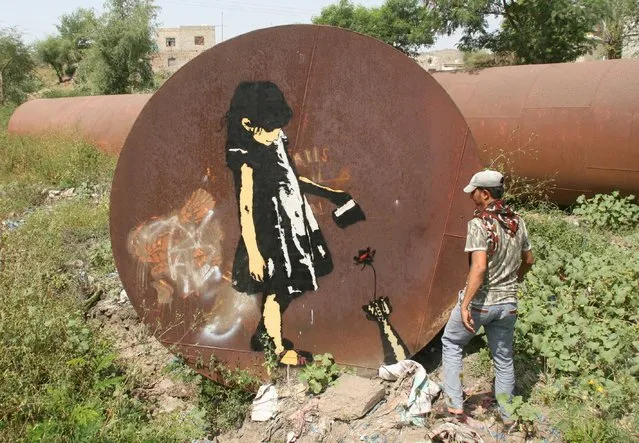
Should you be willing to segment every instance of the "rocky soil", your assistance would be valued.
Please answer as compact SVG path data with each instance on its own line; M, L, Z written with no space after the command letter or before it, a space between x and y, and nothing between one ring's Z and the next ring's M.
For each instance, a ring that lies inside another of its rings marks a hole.
M430 441L485 442L561 441L559 435L542 419L532 427L524 427L505 433L492 400L491 389L492 377L490 373L477 374L480 356L476 353L465 357L465 367L470 369L464 374L469 414L465 424L443 415L444 405L440 395L423 426L416 426L401 419L412 381L411 377L400 378L395 383L343 374L335 385L319 396L308 395L306 386L298 381L295 370L287 374L283 371L276 384L278 395L277 415L265 422L252 421L248 413L241 427L206 440L198 440L194 438L193 442L240 443L264 441L281 442L426 442ZM175 363L175 358L149 334L146 327L141 324L124 291L116 291L112 288L91 310L90 315L99 329L115 343L120 357L129 369L129 373L143 381L137 396L148 404L153 415L182 411L186 413L197 406L199 388L193 380L188 381L167 372L165 368ZM427 367L437 363L438 350L434 347L417 356ZM432 380L439 382L439 368L428 374ZM534 438L526 433L535 433Z

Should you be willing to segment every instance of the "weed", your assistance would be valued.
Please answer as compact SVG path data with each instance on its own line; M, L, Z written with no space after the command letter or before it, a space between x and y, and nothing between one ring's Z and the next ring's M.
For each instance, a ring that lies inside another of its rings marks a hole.
M594 443L625 442L636 441L636 436L632 438L632 430L623 429L619 424L611 420L601 418L586 410L583 405L572 404L556 405L562 407L557 413L561 418L558 423L558 428L562 431L565 442L576 443L589 442Z
M610 194L597 194L593 197L587 200L583 195L577 198L578 205L573 211L574 214L580 216L588 225L598 229L606 229L614 231L630 228L639 224L639 205L634 203L635 195L629 195L624 197L620 196L619 191L614 191Z
M87 196L79 196L71 200L59 202L51 208L37 207L23 215L24 223L20 227L3 233L0 250L0 371L2 378L0 385L0 441L183 441L204 435L204 411L194 411L169 418L150 419L146 406L135 397L134 392L141 386L116 360L111 344L102 339L84 319L84 305L87 273L98 274L113 271L108 232L108 202L104 198L96 202ZM0 195L3 211L8 209L4 202L19 194L20 180L26 176L39 177L33 165L19 166L0 169L0 181L4 182ZM89 169L101 167L99 161L88 167L84 177L100 177L104 172ZM39 201L30 197L23 200L11 210L21 210ZM82 269L69 264L79 260L86 264Z
M106 239L102 239L102 240L91 244L88 249L88 256L91 267L102 274L107 274L115 271L115 265L112 252L110 240Z
M220 385L204 377L201 381L200 407L206 411L211 433L218 433L226 430L240 427L250 407L254 395L251 393L237 387L231 387Z
M299 379L307 383L310 391L311 392L316 395L322 392L329 386L333 384L340 375L340 369L335 363L333 356L329 353L315 355L313 362L303 367L298 375Z
M532 178L516 173L515 163L521 164L526 160L536 160L538 152L534 145L535 136L531 135L527 143L515 150L492 147L484 149L486 155L492 155L489 167L502 173L505 179L505 191L504 200L511 204L515 204L522 207L536 208L555 206L550 203L549 197L555 186L555 178L551 175L544 178ZM514 144L517 136L517 131L513 131L507 144Z
M213 355L209 358L208 370L212 373L219 377L226 385L237 388L244 391L257 391L257 389L261 384L261 380L258 378L252 375L247 371L239 368L230 369L223 363Z
M0 219L10 218L14 218L27 208L31 208L39 205L44 202L45 196L42 192L42 186L28 183L8 183L6 184L0 184Z
M626 414L636 414L639 410L639 379L638 337L639 331L639 299L635 295L639 290L639 256L635 234L627 235L622 242L611 241L610 236L581 228L558 217L556 212L527 213L528 225L537 260L520 293L519 302L520 317L517 323L516 344L519 353L532 362L539 361L543 371L543 389L537 390L538 397L548 404L566 403L567 407L586 406L584 414L616 423ZM587 420L581 424L574 420L570 426L571 435L608 435L609 430L582 426Z
M267 373L271 378L275 377L279 362L278 356L275 352L275 346L270 336L266 333L262 333L260 340L262 343L264 351L264 361L263 365L266 369Z
M492 377L493 375L492 358L486 342L486 336L474 338L467 348L468 352L472 354L465 360L462 378L467 376L472 378L487 377ZM476 352L473 352L472 346L476 346L480 346Z
M534 405L524 400L522 396L510 396L507 394L502 393L495 396L498 402L503 408L505 412L509 415L510 419L517 421L525 427L531 427L532 425L537 419L540 414L540 410Z
M52 88L41 92L40 95L41 98L62 98L71 97L86 96L91 95L89 90L84 90L86 89L75 87L76 88L65 87L60 88Z
M75 137L66 136L48 137L21 137L8 135L4 129L0 133L0 184L22 187L26 184L31 187L37 185L41 187L75 187L85 182L95 183L109 181L114 171L116 159L100 152L94 146ZM9 118L3 112L0 116L2 120ZM17 191L9 189L15 195Z

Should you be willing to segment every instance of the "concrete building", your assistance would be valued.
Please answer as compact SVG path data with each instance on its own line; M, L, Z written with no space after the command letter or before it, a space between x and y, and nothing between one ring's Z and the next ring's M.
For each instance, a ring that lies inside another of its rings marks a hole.
M157 33L156 42L158 51L152 60L152 64L154 72L164 72L173 73L186 63L198 55L205 50L215 45L215 26L201 25L203 26L181 26L177 28L159 28Z
M435 50L422 53L417 56L415 60L424 69L430 72L437 71L454 71L464 69L463 54L462 52L456 49L443 49L441 50Z
M635 35L626 39L622 51L622 58L639 58L639 36Z

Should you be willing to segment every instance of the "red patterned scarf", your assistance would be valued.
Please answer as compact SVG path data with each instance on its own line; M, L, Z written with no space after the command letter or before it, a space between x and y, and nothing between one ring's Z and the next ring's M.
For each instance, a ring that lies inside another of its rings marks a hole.
M515 212L501 200L495 200L486 207L483 211L475 210L474 217L481 220L487 232L487 252L489 256L495 251L498 240L495 221L499 223L507 234L512 237L516 234L519 226L519 219Z

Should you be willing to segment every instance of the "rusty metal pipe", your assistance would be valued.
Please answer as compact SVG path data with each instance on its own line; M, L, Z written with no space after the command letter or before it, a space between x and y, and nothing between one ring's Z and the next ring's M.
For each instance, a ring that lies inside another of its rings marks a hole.
M553 177L557 186L552 199L560 204L573 204L577 195L607 192L617 189L629 193L639 194L639 60L610 60L578 63L549 64L491 68L474 73L436 73L434 77L452 97L467 121L479 148L482 161L486 166L503 152L510 159L514 171L517 175L538 179Z
M639 102L639 60L612 60L608 61L507 67L487 69L474 73L435 73L434 77L448 92L464 115L478 143L482 163L487 166L502 153L507 156L515 174L535 179L553 178L557 187L552 198L558 203L571 204L580 193L590 194L618 189L630 193L639 193L639 156L636 151L639 135L639 117L636 109ZM73 129L108 152L118 154L134 121L151 96L147 94L97 97L83 97L30 101L19 107L10 120L9 132L19 134L34 134Z
M9 133L18 135L75 134L94 144L103 151L110 154L119 155L125 140L135 120L152 94L134 94L128 95L94 96L31 100L18 107L14 112L8 124Z

